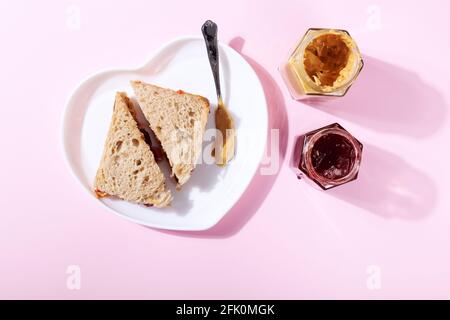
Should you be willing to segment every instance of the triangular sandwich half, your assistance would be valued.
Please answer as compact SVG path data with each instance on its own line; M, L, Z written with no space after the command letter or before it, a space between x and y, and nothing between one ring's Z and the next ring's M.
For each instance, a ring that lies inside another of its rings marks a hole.
M115 196L124 200L147 205L153 205L157 207L163 207L168 206L171 202L172 198L170 190L166 189L164 176L157 164L156 164L154 156L149 146L145 141L144 136L140 130L135 119L135 114L132 103L125 93L120 92L116 94L112 118L108 134L106 140L100 164L95 178L94 189L98 197L111 196Z
M202 152L202 142L209 112L209 101L205 98L201 96L187 93L180 90L176 91L164 88L138 81L132 81L131 83L140 106L153 131L160 142L166 154L172 169L172 173L176 178L179 186L183 185L189 179L198 159Z

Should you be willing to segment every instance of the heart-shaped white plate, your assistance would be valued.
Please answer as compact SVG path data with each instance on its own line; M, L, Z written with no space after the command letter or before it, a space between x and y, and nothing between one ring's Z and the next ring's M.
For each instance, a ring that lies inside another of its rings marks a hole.
M167 183L174 196L172 207L162 209L151 208L115 199L96 199L92 191L92 185L101 156L112 113L114 99L116 91L126 91L130 97L134 96L130 84L130 80L140 80L176 90L180 89L207 97L212 104L207 128L214 128L214 112L216 101L215 89L203 39L199 37L183 37L168 43L155 53L148 63L138 69L104 71L93 75L79 85L70 98L66 106L63 124L63 145L69 166L77 178L94 199L121 216L140 224L162 229L177 230L205 230L215 225L235 204L246 189L260 164L265 148L268 126L268 114L264 91L255 72L241 55L225 44L219 45L222 92L225 102L234 116L237 135L236 156L224 169L212 164L210 155L213 136L207 134L205 138L202 158L191 178L183 187L181 191L176 191L173 182ZM162 163L163 171L168 174L168 164Z

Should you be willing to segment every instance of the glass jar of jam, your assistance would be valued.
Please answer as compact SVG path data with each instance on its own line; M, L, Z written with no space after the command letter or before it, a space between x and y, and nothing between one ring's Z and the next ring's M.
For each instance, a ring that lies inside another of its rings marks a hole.
M362 155L363 145L347 131L337 123L334 123L325 127L309 132L299 137L295 151L298 155L296 158L299 177L306 176L314 182L324 190L332 188L357 179L359 169Z
M280 71L292 97L297 100L307 99L321 97L337 97L344 96L357 77L363 67L363 61L356 43L347 31L336 29L322 29L313 28L309 29L290 54L286 62L280 67Z

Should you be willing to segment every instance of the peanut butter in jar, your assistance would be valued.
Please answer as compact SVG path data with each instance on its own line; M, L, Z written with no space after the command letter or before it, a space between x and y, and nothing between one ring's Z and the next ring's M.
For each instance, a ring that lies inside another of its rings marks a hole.
M280 69L283 78L293 98L297 100L318 97L337 97L344 96L357 77L363 66L363 60L356 44L347 31L335 29L309 29L296 46Z

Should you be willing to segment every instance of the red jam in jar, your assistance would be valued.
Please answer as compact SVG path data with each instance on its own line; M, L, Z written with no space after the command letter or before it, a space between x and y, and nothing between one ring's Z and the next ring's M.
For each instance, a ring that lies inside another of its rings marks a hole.
M312 149L311 158L312 165L317 174L327 179L333 180L340 179L349 174L355 162L355 151L351 143L344 137L338 134L330 133L322 136L317 140Z
M361 160L363 145L339 124L336 123L331 125L309 132L300 137L298 144L301 144L296 152L300 152L298 167L302 176L305 175L325 190L355 180L357 177Z

